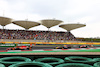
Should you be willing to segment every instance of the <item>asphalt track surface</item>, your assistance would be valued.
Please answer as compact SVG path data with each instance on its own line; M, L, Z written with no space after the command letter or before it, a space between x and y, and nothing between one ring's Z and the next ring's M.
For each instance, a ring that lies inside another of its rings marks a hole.
M44 47L46 46L41 47L43 46L39 47L40 46L34 46L33 45L32 50L36 50L39 49L37 50L41 49L39 50L44 49L54 49L56 47L53 46L49 47L51 46L47 47L48 46ZM11 48L9 47L0 47L0 50L6 50L7 48Z
M57 50L57 49L54 49L55 46L33 46L32 51L31 51L30 50L28 51L26 50L26 51L21 51L19 52L19 51L17 52L16 51L11 51L10 53L8 50L7 52L1 52L0 55L100 55L100 49L97 49L98 50L97 52L95 51L94 52L91 52L91 50L88 50L88 51L86 50L85 52L83 49L82 51L78 50L78 52L75 52L75 48L73 52L73 48L69 49L69 50L61 50L59 51L59 49ZM9 47L0 47L0 51L5 51L7 48L9 48ZM48 50L45 51L41 51L41 50L43 50L43 49L53 49L57 51L48 51ZM96 49L93 49L96 50ZM36 51L33 51L36 50ZM38 51L37 50L38 50ZM40 50L40 51L39 50ZM71 50L72 50L72 51ZM77 50L76 51L77 51ZM98 51L99 51L99 52Z
M31 50L35 50L48 49L54 49L56 47L54 46L33 46ZM7 48L11 48L9 47L0 47L0 50L6 50ZM76 48L74 47L70 48L72 49Z

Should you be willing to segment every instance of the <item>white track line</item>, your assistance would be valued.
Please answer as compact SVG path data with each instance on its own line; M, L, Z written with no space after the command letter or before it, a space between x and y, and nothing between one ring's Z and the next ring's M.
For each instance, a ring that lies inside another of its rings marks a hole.
M21 52L21 50L9 50L6 52Z
M31 50L34 51L45 51L43 50Z

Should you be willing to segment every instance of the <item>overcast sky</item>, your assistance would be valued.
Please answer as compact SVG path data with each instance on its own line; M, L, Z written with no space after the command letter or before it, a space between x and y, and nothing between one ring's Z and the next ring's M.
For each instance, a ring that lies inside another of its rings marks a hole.
M54 18L58 20L62 20L65 24L70 23L77 23L86 24L86 27L79 28L71 31L73 35L74 34L77 37L100 37L100 18L99 20L100 16L100 0L0 0L0 16L3 16L11 18L15 20L26 20L28 18L29 21L37 21L37 22L44 19L52 19ZM7 29L25 29L23 28L13 24L8 24L8 25L4 27ZM47 30L47 28L41 25L30 29L31 30ZM51 28L50 29L50 30L55 31L67 31L63 29L58 27L59 26L55 26ZM1 26L0 26L1 29L3 27Z

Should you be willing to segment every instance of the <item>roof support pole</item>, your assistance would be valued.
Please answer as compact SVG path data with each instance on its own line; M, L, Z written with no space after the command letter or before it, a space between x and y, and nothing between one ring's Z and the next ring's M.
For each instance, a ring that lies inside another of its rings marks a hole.
M49 37L50 39L49 32L49 27L48 30L48 43L49 41Z
M6 32L4 30L4 26L2 26L3 28L2 32Z
M4 27L3 25L3 29L4 31Z

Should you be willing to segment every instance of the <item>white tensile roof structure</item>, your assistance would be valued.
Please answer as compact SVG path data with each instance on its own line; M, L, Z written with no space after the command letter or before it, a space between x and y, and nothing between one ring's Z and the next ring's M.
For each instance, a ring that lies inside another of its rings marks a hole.
M32 21L30 21L24 20L26 21L22 20L18 21L14 21L10 18L4 17L0 17L0 25L4 26L3 27L7 25L8 24L12 23L20 26L26 29L27 29L37 26L41 24L48 28L48 29L59 24L63 22L64 21L53 19L45 19L40 21L41 23L36 22ZM75 24L62 24L58 26L68 31L72 31L71 30L83 27L87 26L85 24L81 24L77 23L78 24L73 23Z
M4 17L0 17L0 25L5 26L8 24L12 23L12 19L10 18Z
M26 29L27 29L40 25L40 23L32 21L15 21L11 22L22 27Z
M77 23L79 24L63 24L58 26L68 31L72 31L71 30L83 27L87 26L85 24L81 24Z
M45 19L47 20L42 20L40 21L42 25L47 26L45 27L50 28L59 24L63 22L64 21L52 19Z

